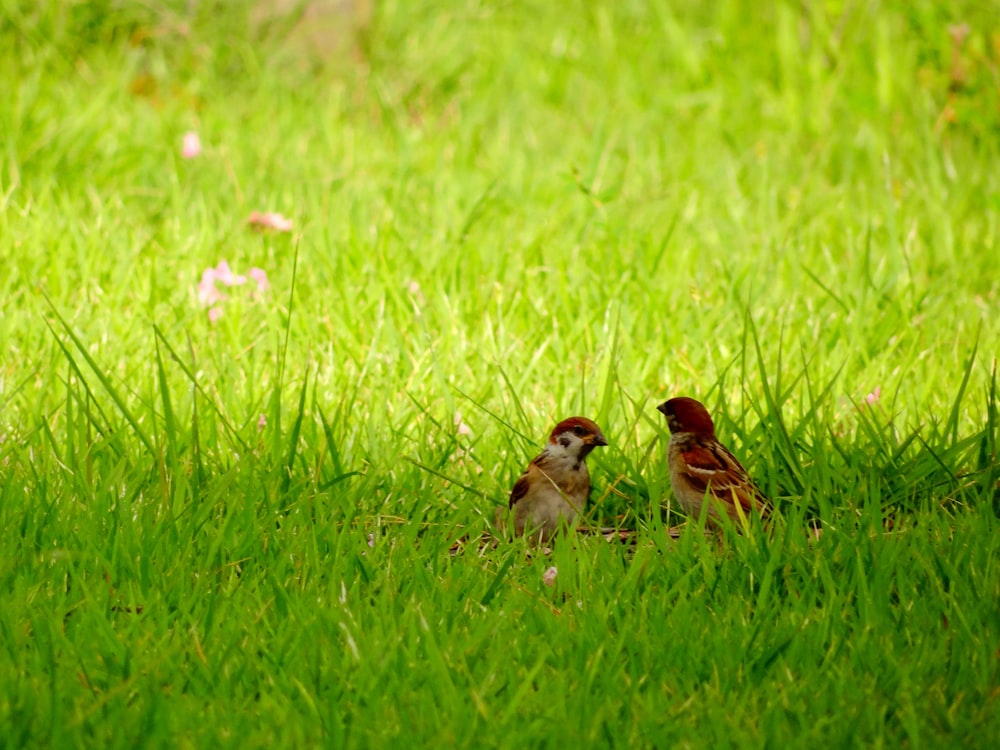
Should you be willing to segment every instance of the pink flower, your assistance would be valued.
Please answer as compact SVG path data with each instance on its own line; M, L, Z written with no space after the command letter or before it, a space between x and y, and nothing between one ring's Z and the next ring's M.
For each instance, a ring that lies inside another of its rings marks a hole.
M553 587L555 584L558 572L556 566L552 566L544 571L542 578L543 583L547 586Z
M203 273L197 288L199 302L204 306L210 306L227 298L225 294L220 293L215 286L215 280L216 278L214 269L206 269Z
M272 229L276 231L283 232L291 231L293 224L291 220L278 213L253 211L248 218L248 222L252 228L261 231Z
M183 134L181 154L184 159L191 159L197 157L202 154L202 145L199 136L196 132L190 131Z
M261 414L258 421L257 426L258 431L263 431L267 424L266 416L263 414Z
M226 260L221 260L214 271L214 278L227 286L242 285L246 283L247 276L234 274Z
M418 316L420 313L419 308L424 306L426 303L419 284L416 280L411 280L407 286L408 291L415 301L418 308L417 312Z
M248 274L249 278L256 282L257 286L257 291L261 293L269 289L269 281L266 272L259 268L254 267L249 269Z
M468 436L472 436L472 430L463 420L461 413L456 412L454 419L454 423L456 426L458 435Z
M228 299L227 295L222 293L216 286L217 282L228 287L239 286L247 284L247 276L235 273L231 268L226 260L221 260L215 268L204 269L200 282L197 286L197 293L199 302L202 306L210 308L208 314L211 322L215 322L224 312L218 304ZM251 293L251 297L255 299L267 289L269 285L266 272L258 268L253 268L248 272L250 277L256 284L256 291Z
M868 394L865 398L868 405L872 405L879 401L881 392L880 386L876 386L872 392Z

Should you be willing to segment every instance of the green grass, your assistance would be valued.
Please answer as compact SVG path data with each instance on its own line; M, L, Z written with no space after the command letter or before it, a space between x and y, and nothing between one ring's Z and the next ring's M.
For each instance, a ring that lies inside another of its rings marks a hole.
M280 29L248 31L247 7L222 3L0 3L0 282L0 736L5 747L264 746L993 747L1000 743L1000 514L996 354L1000 348L1000 14L985 2L671 3L379 2L356 52L318 62ZM595 418L612 444L592 456L592 520L637 531L634 551L590 537L563 539L548 558L526 559L523 542L450 556L455 539L480 533L556 420L577 413ZM781 519L773 536L727 534L718 544L686 529L676 542L658 402L683 393L706 401L727 441L774 500ZM203 270L225 259L239 272L264 268L272 286L262 297L234 287L214 324L194 292ZM296 222L292 234L253 234L245 224L252 211L281 211ZM188 129L201 134L204 155L184 161L179 142ZM823 521L822 538L808 540L809 520ZM548 565L559 568L554 588L541 582ZM960 47L950 26L969 25Z

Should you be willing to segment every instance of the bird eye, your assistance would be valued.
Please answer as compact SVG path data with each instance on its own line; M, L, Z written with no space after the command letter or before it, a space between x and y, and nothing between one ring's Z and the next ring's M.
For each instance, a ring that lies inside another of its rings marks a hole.
M585 428L577 424L573 429L574 434L578 436L583 436L586 432Z

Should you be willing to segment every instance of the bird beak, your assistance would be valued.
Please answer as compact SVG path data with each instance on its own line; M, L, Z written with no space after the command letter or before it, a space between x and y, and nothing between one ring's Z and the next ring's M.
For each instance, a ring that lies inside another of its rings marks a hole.
M658 411L667 416L667 402L662 403L656 407Z
M608 442L601 432L599 432L591 438L591 443L596 446L607 446Z

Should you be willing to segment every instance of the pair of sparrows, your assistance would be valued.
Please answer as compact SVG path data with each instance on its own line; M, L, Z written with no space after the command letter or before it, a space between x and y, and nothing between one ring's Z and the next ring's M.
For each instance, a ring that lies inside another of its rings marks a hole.
M754 512L765 518L769 511L769 503L743 467L727 448L718 441L712 419L704 406L693 398L681 397L668 400L656 408L666 417L671 436L667 452L672 489L679 504L687 514L698 519L707 498L706 521L716 526L723 514L738 522L747 520ZM530 534L532 541L547 542L562 523L572 526L583 513L591 488L586 459L595 447L609 445L597 423L583 417L572 417L561 422L555 427L543 452L530 463L512 489L509 501L516 535Z

